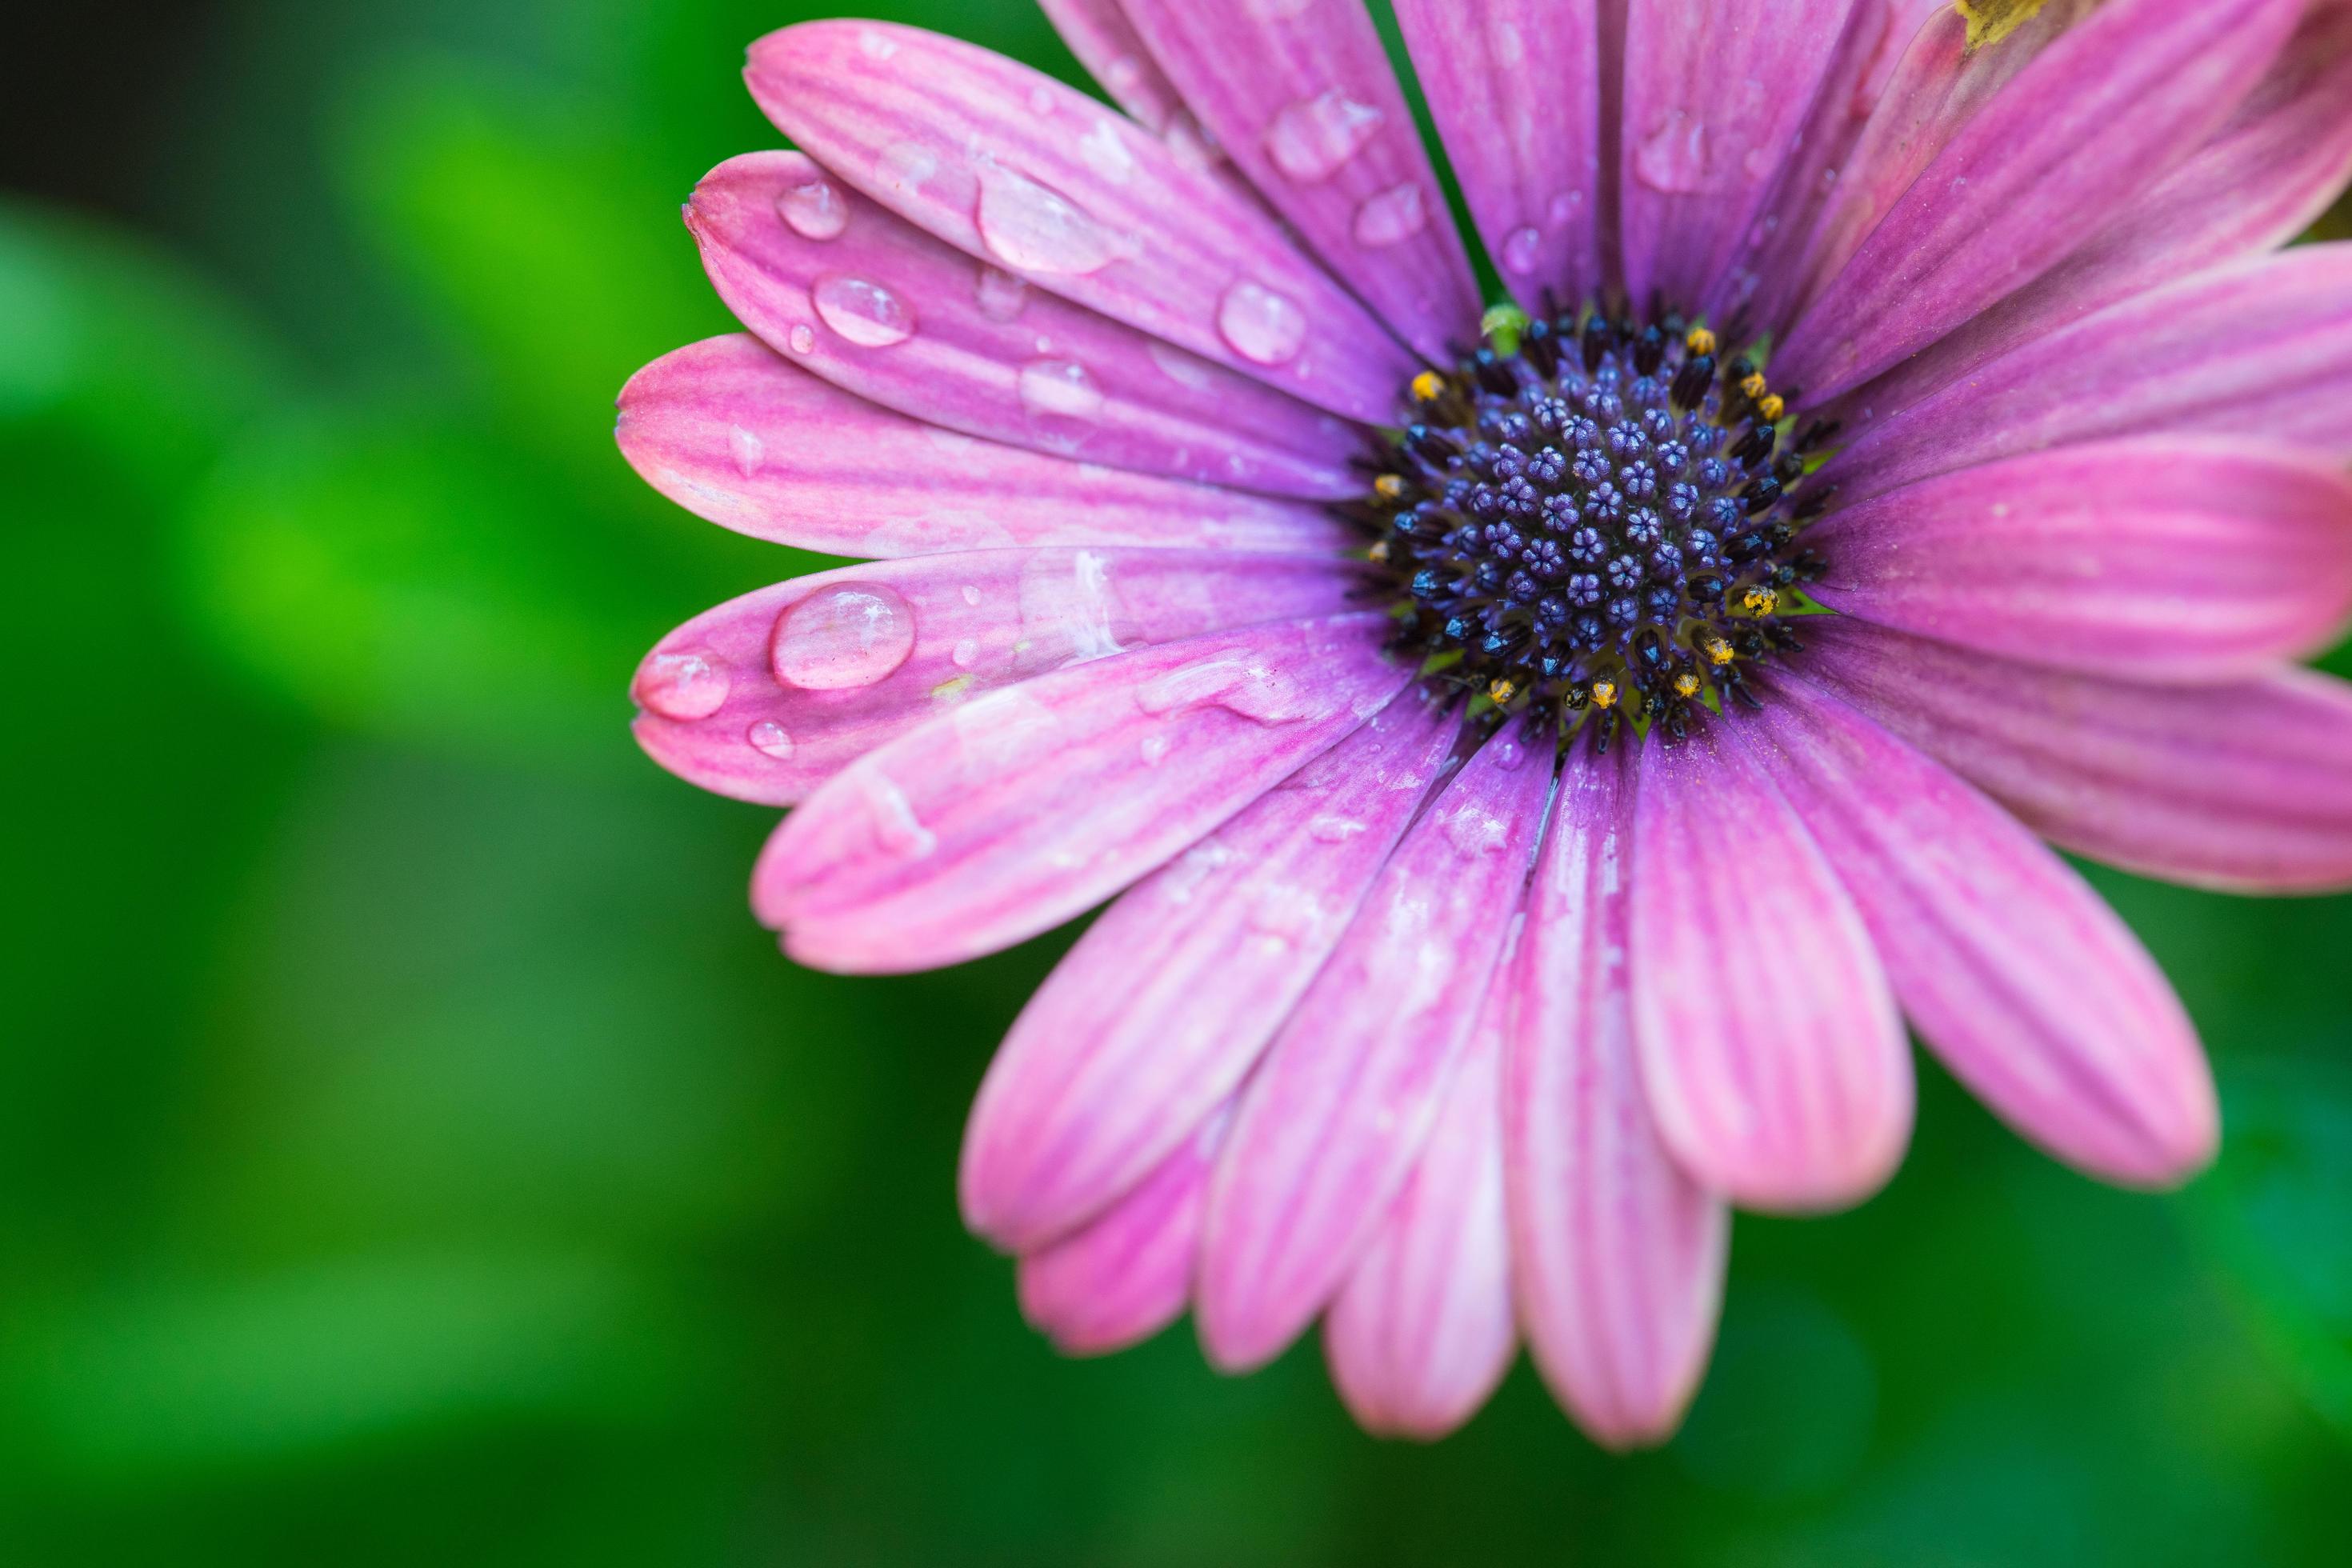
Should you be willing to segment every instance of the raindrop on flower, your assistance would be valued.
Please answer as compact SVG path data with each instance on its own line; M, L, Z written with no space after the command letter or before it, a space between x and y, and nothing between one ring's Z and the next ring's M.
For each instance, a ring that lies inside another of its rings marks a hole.
M1503 270L1516 275L1524 276L1534 272L1539 263L1542 236L1535 226L1524 226L1515 230L1507 237L1501 247L1501 260Z
M906 599L894 589L883 584L847 583L832 585L792 605L778 620L770 651L776 678L785 685L814 690L848 689L875 684L897 669L909 657L915 639L914 617Z
M828 275L816 280L810 294L818 314L827 327L851 343L866 348L887 348L906 342L915 331L914 317L908 308L889 290L864 279L840 275Z
M1306 316L1295 302L1256 282L1244 280L1227 289L1220 302L1216 326L1226 342L1241 356L1262 365L1279 365L1296 357L1303 344L1307 329Z
M636 684L636 699L648 710L665 719L689 722L709 717L724 704L731 684L727 666L713 655L698 651L657 654L648 661Z
M762 721L751 727L747 737L749 744L755 750L771 758L779 761L790 760L795 749L794 742L782 726L772 721Z
M886 144L877 157L877 174L883 186L908 195L919 195L924 185L938 171L938 156L927 144L902 138Z
M1071 361L1042 360L1026 364L1018 374L1018 393L1024 407L1031 416L1072 421L1089 426L1098 419L1105 396L1085 367Z
M1062 195L992 162L982 162L978 174L980 192L975 220L982 242L1003 264L1023 272L1065 275L1087 275L1132 252L1130 244Z
M1009 322L1018 318L1026 304L1028 286L1024 280L1000 268L983 264L980 268L975 287L975 300L981 313L992 321Z
M796 353L806 354L814 351L815 342L814 329L804 322L793 326L787 336L790 348Z
M1370 196L1360 205L1353 219L1352 235L1358 244L1375 248L1397 245L1421 232L1426 225L1426 208L1419 185L1409 182Z
M829 241L840 236L846 227L849 215L847 205L840 191L825 177L814 175L786 187L774 200L778 215L796 233L814 241Z
M757 434L740 426L730 428L729 439L730 451L738 471L745 480L756 478L761 468L765 455L764 443Z
M1297 100L1278 112L1266 130L1265 143L1268 156L1284 176L1304 184L1328 179L1366 145L1386 118L1379 109L1349 98L1344 92L1333 88L1311 99Z

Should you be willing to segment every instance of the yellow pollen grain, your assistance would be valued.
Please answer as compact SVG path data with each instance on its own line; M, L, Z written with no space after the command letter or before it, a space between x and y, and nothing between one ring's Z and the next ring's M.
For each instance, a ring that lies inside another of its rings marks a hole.
M1391 546L1388 541L1381 541L1375 542L1370 549L1369 559L1375 563L1385 563L1391 559Z
M1777 424L1781 418L1785 411L1785 401L1777 395L1769 394L1758 400L1759 412L1765 422Z
M1705 327L1694 327L1685 337L1685 346L1693 355L1712 355L1717 349L1717 341L1716 335Z
M1735 650L1725 639L1716 637L1709 637L1701 643L1701 650L1711 662L1718 666L1730 664L1735 657Z
M1677 694L1685 700L1694 698L1698 694L1701 683L1695 674L1685 672L1675 678L1674 688Z
M1752 615L1760 616L1771 614L1778 605L1778 594L1769 587L1755 586L1747 590L1742 600L1744 607Z
M1406 483L1400 476L1393 474L1382 474L1376 479L1373 485L1374 491L1381 500L1392 502L1401 500L1406 492Z
M1444 389L1444 381L1435 372L1424 371L1414 376L1411 384L1411 389L1416 399L1424 403L1433 402L1442 395Z
M1955 8L1967 21L1966 47L1969 52L2000 43L2032 20L2043 7L2047 0L1958 0Z
M1739 384L1739 390L1751 400L1759 400L1767 394L1769 383L1761 373L1753 373Z
M1594 682L1591 689L1591 700L1595 706L1604 709L1613 708L1618 699L1618 689L1612 680L1601 679Z
M1516 694L1517 689L1514 682L1507 679L1498 678L1490 683L1486 692L1490 700L1499 706L1508 703Z

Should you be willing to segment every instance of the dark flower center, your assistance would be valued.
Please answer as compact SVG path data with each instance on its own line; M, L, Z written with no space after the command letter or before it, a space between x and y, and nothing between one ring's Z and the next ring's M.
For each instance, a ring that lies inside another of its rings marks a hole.
M1370 553L1397 582L1400 645L1427 659L1432 676L1456 682L1536 725L1557 723L1564 736L1591 726L1604 746L1622 722L1662 726L1669 742L1686 734L1694 708L1755 701L1743 668L1803 647L1789 619L1805 606L1799 585L1820 576L1827 563L1799 538L1827 496L1795 498L1813 451L1835 432L1817 423L1792 441L1790 411L1748 358L1719 359L1714 334L1670 317L1646 326L1575 313L1527 324L1513 353L1485 346L1447 373L1423 372L1408 388L1416 420L1380 447L1372 497L1351 514L1378 533Z

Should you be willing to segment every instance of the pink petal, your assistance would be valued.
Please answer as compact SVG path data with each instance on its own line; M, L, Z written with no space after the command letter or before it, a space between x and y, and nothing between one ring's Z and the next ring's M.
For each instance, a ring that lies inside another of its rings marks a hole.
M2135 679L2201 682L2246 678L2283 659L2328 646L2352 612L2352 480L2324 460L2206 440L2170 437L2062 448L1930 479L1832 515L1808 533L1829 560L1829 575L1812 591L1821 603L1863 618L2018 659Z
M1793 328L1774 360L1775 381L1801 384L1817 402L1869 379L2040 276L2092 237L2229 117L2273 60L2299 16L2303 0L2109 0L2042 52L1948 141Z
M636 737L656 762L691 782L726 795L775 805L792 805L866 752L975 698L1075 661L1232 627L1332 612L1365 584L1360 569L1335 561L1193 551L1111 548L979 551L849 566L761 589L698 617L662 640L640 668ZM725 671L722 700L675 702L666 683L682 658Z
M2352 245L2320 245L2231 265L2128 300L2069 329L2027 343L1948 388L1871 427L1836 458L1826 476L1846 506L1916 479L2026 452L2078 442L2158 431L2242 436L2311 450L2341 464L2352 460L2352 403L2339 390L2352 383Z
M1196 1313L1207 1353L1221 1368L1239 1370L1270 1360L1304 1328L1341 1281L1404 1182L1435 1118L1447 1079L1469 1037L1517 904L1551 775L1548 742L1538 755L1507 731L1488 741L1404 838L1335 952L1276 1037L1250 1088L1212 1186Z
M1483 303L1446 204L1370 16L1360 4L1269 7L1260 0L1126 0L1125 10L1200 122L1268 202L1336 275L1423 356L1444 361L1476 326Z
M1598 293L1603 282L1598 235L1601 206L1600 45L1595 0L1486 0L1466 7L1455 0L1397 0L1394 11L1437 129L1478 230L1507 284L1535 309L1548 289L1569 305Z
M1410 675L1381 651L1389 619L1369 613L1219 632L1071 667L971 701L870 752L820 787L770 838L753 876L752 903L764 922L785 931L785 951L810 966L850 973L896 973L961 962L1021 942L1079 913L1173 857L1359 726L1402 689Z
M1748 1207L1797 1212L1841 1208L1874 1194L1899 1163L1910 1130L1914 1089L1905 1037L1885 979L1854 907L1801 822L1741 740L1739 721L1710 720L1674 748L1654 746L1642 763L1628 900L1630 981L1634 1034L1649 1106L1663 1142L1699 1184Z
M1595 1440L1618 1449L1660 1441L1675 1429L1697 1386L1712 1347L1729 1238L1729 1211L1679 1167L1658 1140L1641 1082L1628 989L1626 889L1639 751L1625 746L1605 758L1575 753L1565 769L1532 889L1517 967L1517 1011L1505 1070L1506 1131L1513 1252L1521 1316L1537 1365L1559 1401Z
M1858 623L1823 617L1808 622L1802 670L1994 795L2038 833L2075 852L2156 878L2234 891L2307 892L2352 888L2352 687L2306 670L2280 671L2238 686L2187 689L2136 685L2021 665Z
M1809 106L1834 55L1855 0L1710 0L1705 5L1633 4L1626 13L1622 128L1619 180L1625 289L1636 301L1660 298L1696 310L1719 309L1731 264L1803 124Z
M2352 2L2313 0L2299 31L2226 124L2153 189L2116 216L2099 234L2048 273L1856 395L1882 415L1907 406L2001 353L2045 336L2104 307L2198 269L2282 246L2309 227L2352 177Z
M1067 1355L1095 1355L1118 1350L1151 1337L1181 1315L1190 1291L1209 1173L1230 1118L1230 1106L1213 1114L1139 1183L1083 1228L1022 1258L1018 1272L1019 1300L1024 1317Z
M1850 707L1797 679L1767 681L1768 706L1748 732L1856 901L1905 1012L1953 1072L2030 1140L2094 1174L2134 1185L2173 1185L2210 1162L2219 1136L2218 1107L2210 1071L2189 1019L2158 966L2126 926L2077 875L1991 801Z
M1118 900L1087 931L1024 1008L991 1067L971 1114L959 1182L964 1216L971 1228L1011 1250L1032 1249L1085 1221L1139 1179L1236 1088L1345 931L1366 891L1444 765L1458 724L1450 702L1407 696Z
M1118 0L1039 0L1040 6L1072 52L1089 73L1129 115L1154 132L1164 132L1183 107L1182 97L1159 67Z
M772 34L753 45L746 77L763 110L802 147L866 194L931 234L1069 300L1349 417L1380 424L1392 418L1398 392L1417 365L1370 313L1296 248L1272 218L1205 167L1192 165L1119 115L1035 71L965 43L913 28L866 22L811 22Z
M1325 1346L1335 1385L1357 1421L1370 1432L1433 1441L1457 1428L1482 1406L1509 1367L1516 1345L1504 1189L1500 1095L1502 1045L1511 993L1499 966L1479 1021L1447 1090L1421 1158L1331 1305L1325 1325Z
M974 260L846 190L800 153L757 153L729 160L698 184L686 215L717 291L739 318L773 349L860 396L929 422L1020 447L1154 474L1324 499L1360 492L1362 484L1346 467L1361 437L1301 403L1048 294ZM814 187L831 192L819 235L804 234L782 215Z

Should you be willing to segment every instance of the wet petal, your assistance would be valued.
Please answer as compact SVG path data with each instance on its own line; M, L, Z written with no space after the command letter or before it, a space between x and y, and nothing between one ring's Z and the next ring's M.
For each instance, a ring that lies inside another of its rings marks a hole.
M1024 1009L983 1080L966 1134L960 1183L964 1218L971 1229L1011 1249L1031 1248L1084 1221L1134 1183L1241 1081L1343 934L1371 882L1444 765L1457 726L1450 704L1407 696L1118 900L1087 931Z
M1104 1354L1149 1339L1181 1315L1191 1289L1208 1178L1230 1117L1230 1106L1213 1112L1148 1175L1081 1229L1022 1258L1018 1271L1019 1300L1024 1318L1066 1354Z
M2305 448L2341 464L2352 461L2352 402L2340 390L2352 383L2352 245L2314 245L2222 268L2131 300L1996 360L1944 391L1874 426L1837 457L1824 476L1848 506L1913 480L2046 447L2158 431L2241 436Z
M791 361L870 400L937 425L1021 447L1144 472L1297 495L1336 498L1361 489L1346 466L1361 437L1339 420L975 261L848 190L799 153L760 153L730 159L698 184L686 214L716 289L741 321ZM825 233L803 234L784 215L787 205L814 183L832 192Z
M793 26L753 45L746 77L760 105L802 148L868 195L938 237L1059 295L1350 418L1383 423L1416 362L1363 308L1297 248L1270 216L1207 168L1190 163L1129 121L1033 69L950 37L883 23L824 21Z
M2193 5L2172 0L2109 0L2043 50L1948 141L1796 324L1774 361L1775 380L1801 384L1817 402L1855 385L1935 342L1980 310L2028 284L2084 243L2227 119L2268 68L2296 22L2303 0L2215 0Z
M1595 0L1397 0L1395 14L1439 133L1485 245L1507 283L1534 310L1548 289L1566 305L1597 293L1603 280L1598 237L1601 201L1600 46Z
M634 728L642 746L671 772L722 795L790 805L868 752L976 698L1070 663L1217 630L1340 610L1364 579L1342 563L1195 551L1116 549L982 550L849 566L759 590L695 618L661 641L641 667L638 686L646 698ZM706 712L698 701L664 711L661 680L680 658L701 658L726 672L724 700Z
M1802 1212L1847 1206L1877 1191L1899 1163L1910 1131L1914 1088L1905 1037L1885 979L1857 912L1805 827L1736 732L1738 721L1713 720L1675 748L1651 747L1641 767L1628 912L1633 1021L1647 1100L1663 1142L1700 1184L1751 1208Z
M1821 618L1808 625L1804 671L1998 798L2031 827L2065 848L2153 877L2225 890L2304 892L2352 889L2352 686L2306 670L2280 671L2241 685L2188 689L2131 684L2018 664L1854 622Z
M1162 132L1183 106L1182 97L1159 67L1118 0L1038 0L1041 7L1078 61L1122 109L1148 128Z
M1304 1328L1342 1280L1402 1184L1431 1129L1448 1079L1468 1038L1512 920L1549 781L1549 760L1507 732L1489 740L1403 839L1336 952L1277 1036L1250 1088L1212 1186L1196 1310L1204 1346L1218 1366L1235 1371L1270 1360Z
M850 973L901 972L951 963L999 950L1059 924L1170 859L1353 730L1399 691L1409 675L1381 652L1388 618L1364 614L1220 632L1075 666L971 701L872 752L820 787L771 837L753 876L753 907L766 923L783 930L786 952L812 966Z
M1477 321L1483 304L1446 204L1370 16L1361 4L1272 7L1259 0L1126 0L1125 10L1201 123L1260 193L1323 261L1405 340L1432 360L1446 360Z
M1787 156L1835 51L1855 0L1712 0L1704 5L1634 2L1626 12L1622 150L1618 180L1625 288L1634 300L1662 298L1700 310L1719 308L1732 262Z
M1675 1428L1703 1374L1713 1342L1729 1238L1729 1211L1678 1166L1658 1139L1641 1081L1628 994L1626 887L1639 752L1625 746L1610 757L1572 756L1565 771L1531 891L1517 966L1517 1013L1506 1068L1506 1130L1515 1275L1523 1321L1537 1364L1559 1401L1595 1440L1617 1448L1658 1441Z
M1808 534L1829 559L1829 574L1811 592L1822 604L1863 618L2013 658L2136 679L2197 682L2235 679L2330 643L2352 611L2352 480L2325 460L2200 439L2171 437L2063 448L1930 479L1831 515Z
M1421 1158L1332 1303L1325 1323L1325 1347L1334 1383L1352 1415L1369 1432L1432 1440L1455 1430L1483 1405L1508 1369L1516 1344L1504 1193L1500 1094L1502 1044L1510 997L1505 970L1499 966L1476 1028L1450 1085Z
M2173 1185L2209 1163L2220 1135L2211 1076L2187 1015L2148 952L2084 881L1998 805L1845 703L1796 679L1768 681L1766 709L1748 732L1855 900L1903 1007L1922 1036L1963 1082L2035 1143L2101 1178L2137 1185Z

